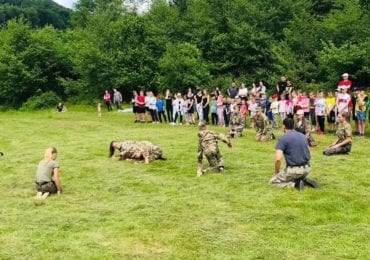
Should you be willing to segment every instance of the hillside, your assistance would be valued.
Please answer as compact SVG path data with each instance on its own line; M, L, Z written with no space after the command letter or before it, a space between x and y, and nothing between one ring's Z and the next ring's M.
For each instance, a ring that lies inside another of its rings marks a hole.
M24 17L35 27L42 27L49 24L54 26L55 28L62 29L68 28L70 25L70 16L72 11L64 7L59 5L51 0L0 0L0 24L4 25L7 21L15 18Z

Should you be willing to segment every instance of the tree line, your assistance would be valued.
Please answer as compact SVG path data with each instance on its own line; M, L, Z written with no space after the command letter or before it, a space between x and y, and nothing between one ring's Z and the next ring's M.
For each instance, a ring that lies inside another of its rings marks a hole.
M360 87L370 87L370 9L368 0L256 0L190 0L154 1L147 12L140 14L122 4L122 0L80 0L71 15L68 28L61 29L51 25L36 27L25 16L7 21L0 31L0 106L19 108L29 100L46 93L71 102L81 102L102 97L103 90L115 87L121 91L126 99L130 99L132 90L144 89L162 92L166 89L183 92L189 87L213 88L217 86L226 90L232 81L243 82L248 86L258 80L263 80L274 86L281 75L286 75L297 88L308 90L334 89L343 72L350 72L352 81Z

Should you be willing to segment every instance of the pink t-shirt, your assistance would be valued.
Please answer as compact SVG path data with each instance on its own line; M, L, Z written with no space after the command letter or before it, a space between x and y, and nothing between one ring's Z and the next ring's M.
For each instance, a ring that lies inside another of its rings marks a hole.
M277 102L279 102L279 113L286 113L286 102L285 100L281 100Z
M309 112L309 102L310 102L309 98L301 98L301 99L298 104L304 112Z

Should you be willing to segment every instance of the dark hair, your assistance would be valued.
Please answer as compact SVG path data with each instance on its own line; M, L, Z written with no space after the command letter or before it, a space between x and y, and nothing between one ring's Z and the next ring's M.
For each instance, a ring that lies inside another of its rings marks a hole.
M112 145L117 141L111 141L109 148L109 157L110 159L113 155L115 151L115 147Z
M291 130L294 128L294 123L293 119L288 117L289 118L285 118L283 121L283 125L284 125L286 129Z

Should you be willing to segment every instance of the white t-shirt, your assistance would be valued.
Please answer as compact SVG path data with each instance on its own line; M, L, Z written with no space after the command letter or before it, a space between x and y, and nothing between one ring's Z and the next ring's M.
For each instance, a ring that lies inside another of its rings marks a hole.
M249 103L248 109L250 112L250 116L253 117L254 117L256 112L255 111L255 110L258 105L257 103L251 103L250 105Z
M348 107L347 105L351 98L349 94L345 93L338 93L337 96L337 106L339 111L344 110L342 111L348 113Z
M324 98L318 98L320 99L316 99L315 104L315 108L316 108L315 112L317 116L323 116L325 115L326 101Z
M147 105L149 109L157 110L156 103L157 99L156 101L156 97L152 96L154 97L147 97Z
M241 96L244 97L242 96L247 96L248 94L248 89L244 87L245 88L240 88L238 94L239 98Z

